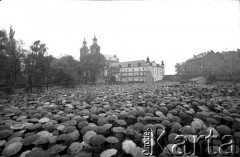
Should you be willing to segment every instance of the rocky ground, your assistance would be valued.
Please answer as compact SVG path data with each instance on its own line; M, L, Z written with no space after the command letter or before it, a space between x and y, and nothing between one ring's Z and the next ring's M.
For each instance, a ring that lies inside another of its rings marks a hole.
M208 150L208 142L205 140L197 141L193 139L191 135L209 135L210 131L219 138L211 141L210 145L213 151L218 151L226 152L234 148L239 151L240 143L240 98L231 92L234 90L240 90L228 87L213 85L209 86L191 85L182 85L171 83L159 83L157 84L136 84L122 85L100 86L83 86L72 89L52 88L49 92L34 94L19 94L0 99L0 148L1 156L40 157L91 157L130 156L139 157L143 156L144 141L143 138L143 130L147 128L151 128L155 140L163 131L167 132L161 140L156 140L152 141L153 151L153 156L170 156L167 154L172 152L172 145L183 141L183 139L176 140L176 135L185 135L185 145L188 152L195 150L195 154L181 156L202 156L207 157L212 155ZM232 143L227 145L230 139L221 139L225 135L231 135L232 139ZM184 150L183 147L179 147L178 151ZM217 156L224 156L218 152ZM227 156L240 156L231 154ZM158 146L161 145L164 151Z

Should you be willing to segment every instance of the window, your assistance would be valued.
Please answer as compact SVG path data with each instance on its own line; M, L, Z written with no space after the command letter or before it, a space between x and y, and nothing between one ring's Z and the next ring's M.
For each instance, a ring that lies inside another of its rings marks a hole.
M144 71L144 68L143 69Z
M131 67L131 64L128 64L128 67Z
M139 68L141 65L141 63L138 63Z
M134 68L131 70L134 71Z

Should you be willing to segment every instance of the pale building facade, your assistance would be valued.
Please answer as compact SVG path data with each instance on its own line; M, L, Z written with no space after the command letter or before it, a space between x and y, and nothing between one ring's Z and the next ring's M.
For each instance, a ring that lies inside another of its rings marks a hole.
M107 76L108 75L107 71L111 64L116 63L120 62L119 61L119 57L118 59L116 55L109 55L103 54L106 60L106 66L104 72L104 76Z
M161 65L154 62L155 61L151 62L150 63L149 58L146 59L148 60L140 60L124 62L114 63L110 65L113 66L117 66L120 68L120 72L116 75L116 80L119 82L151 82L163 80L164 74L165 73L164 69L164 65L163 60L161 64Z

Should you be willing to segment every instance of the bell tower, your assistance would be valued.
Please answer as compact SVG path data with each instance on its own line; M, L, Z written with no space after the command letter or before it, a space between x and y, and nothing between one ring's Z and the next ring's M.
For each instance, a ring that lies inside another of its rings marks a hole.
M89 54L89 50L87 46L87 42L86 41L84 37L83 45L81 49L80 50L80 62L82 57L83 59L84 56Z
M100 47L97 43L97 39L94 33L93 43L90 47L90 52L91 54L100 53Z

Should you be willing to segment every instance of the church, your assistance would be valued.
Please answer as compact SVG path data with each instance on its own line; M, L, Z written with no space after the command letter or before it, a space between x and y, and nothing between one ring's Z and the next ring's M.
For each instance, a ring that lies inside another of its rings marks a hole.
M120 68L120 70L116 77L117 82L152 82L159 81L163 80L163 78L165 74L165 66L163 60L160 65L154 61L150 61L149 57L148 56L146 60L138 60L123 62L119 62L119 60L116 56L115 54L114 56L108 55L104 55L104 56L106 60L106 65L105 69L103 73L104 76L107 76L107 69L111 66L116 66ZM87 45L87 43L85 39L84 39L82 48L80 50L80 62L84 56L89 54L100 53L100 47L97 43L97 39L95 35L94 34L93 43L90 47L90 51Z
M80 60L81 62L81 58L84 56L89 54L100 53L100 47L97 43L97 39L95 35L94 34L93 43L90 47L90 51L88 47L87 48L87 43L85 39L84 37L84 39L82 48L80 48ZM110 64L119 62L119 60L116 55L109 55L103 54L104 58L105 57L106 61L106 65L108 68Z
M87 43L84 37L83 45L80 49L80 62L83 61L84 56L91 54L100 53L101 53L100 50L100 46L98 45L96 36L94 34L93 42L91 46L90 45L90 49L88 48ZM103 76L107 76L107 70L112 63L118 63L119 61L119 60L116 55L110 55L102 54L105 58L106 60L105 69L102 74Z
M81 62L81 58L86 55L90 54L99 53L100 53L100 47L97 43L97 39L95 35L94 34L93 43L90 47L90 53L89 52L89 48L87 47L87 43L85 39L84 37L84 39L82 48L80 50L80 60Z

